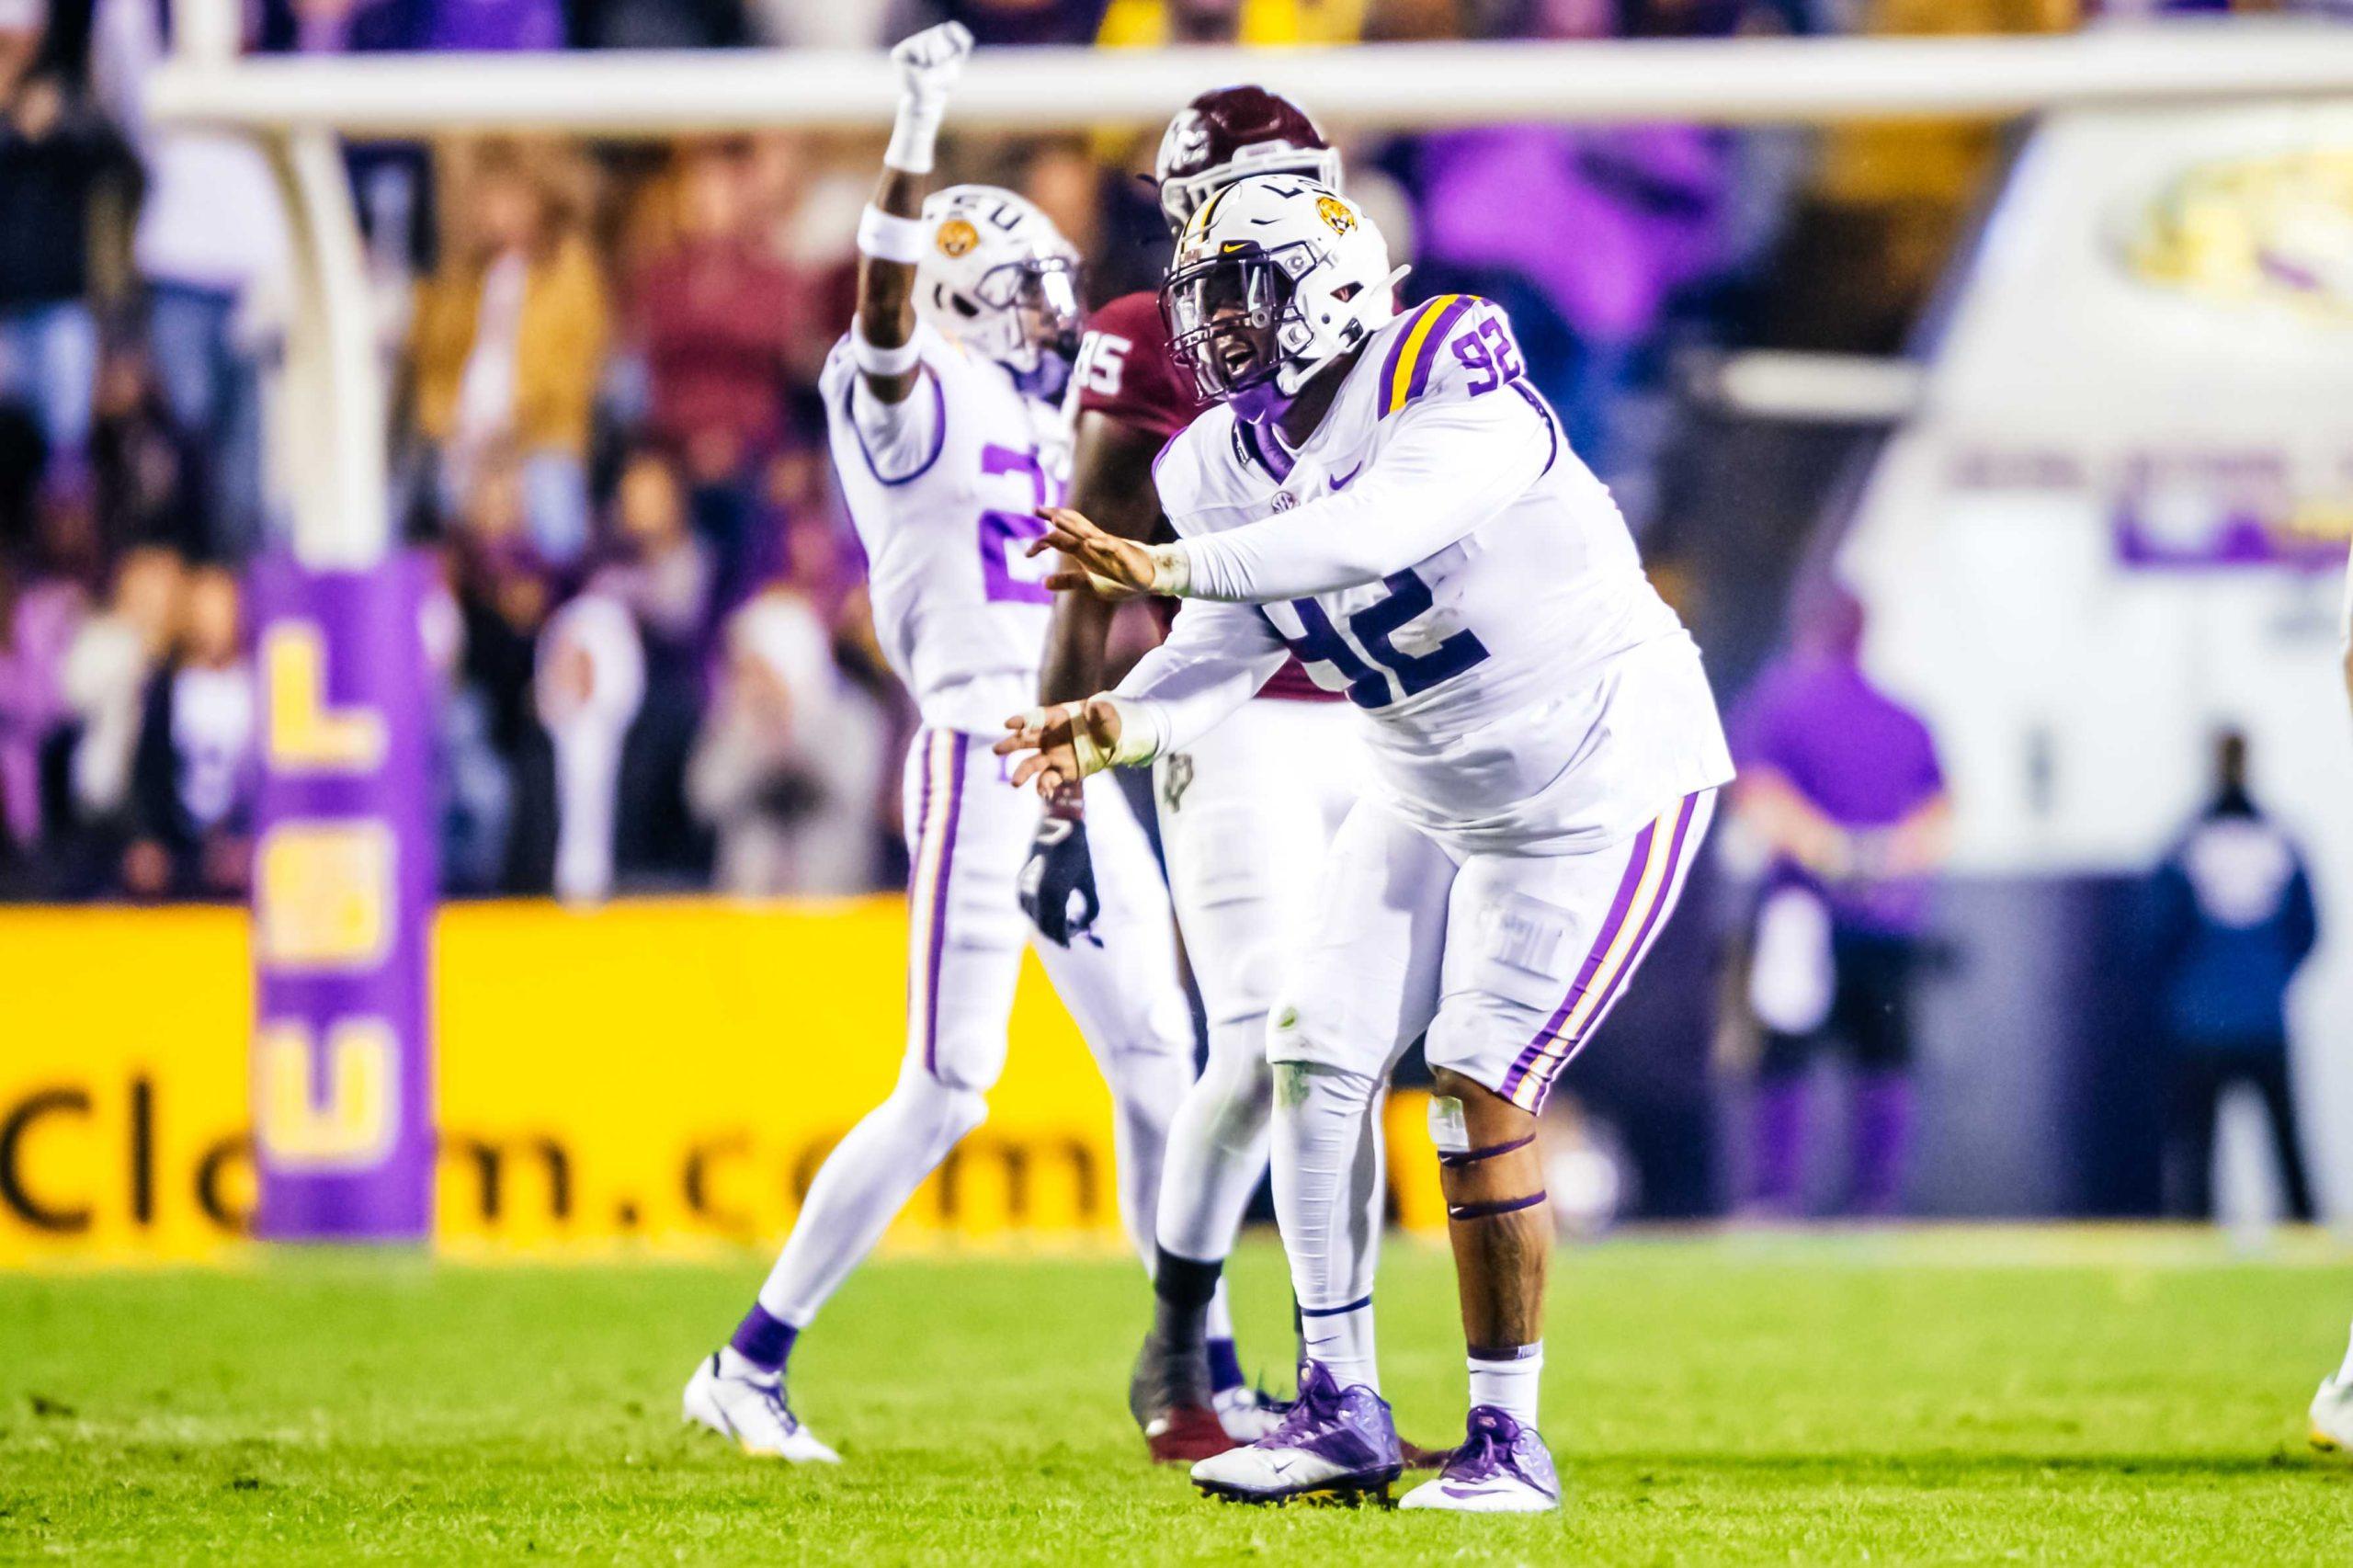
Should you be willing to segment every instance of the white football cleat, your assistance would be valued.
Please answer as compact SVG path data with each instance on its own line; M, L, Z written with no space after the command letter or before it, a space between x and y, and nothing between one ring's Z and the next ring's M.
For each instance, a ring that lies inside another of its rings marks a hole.
M1371 1389L1361 1384L1340 1390L1327 1369L1311 1360L1302 1366L1299 1398L1274 1431L1256 1443L1202 1460L1189 1472L1194 1484L1206 1495L1230 1502L1279 1505L1294 1500L1359 1504L1368 1496L1385 1504L1391 1485L1403 1471L1402 1459L1389 1405Z
M1450 1458L1439 1475L1409 1492L1400 1502L1400 1508L1504 1513L1550 1512L1560 1506L1560 1488L1552 1460L1539 1434L1497 1407L1483 1404L1471 1410L1466 1441Z
M2322 1382L2309 1407L2310 1440L2314 1448L2325 1452L2353 1451L2353 1381L2334 1375Z
M682 1420L699 1424L735 1441L745 1454L799 1463L839 1463L839 1456L810 1432L788 1406L780 1376L772 1373L763 1377L731 1375L721 1370L721 1357L716 1352L699 1364L683 1392Z
M1279 1425L1290 1408L1290 1402L1279 1400L1260 1390L1246 1386L1235 1386L1213 1396L1213 1410L1226 1436L1236 1445L1251 1445L1267 1437Z

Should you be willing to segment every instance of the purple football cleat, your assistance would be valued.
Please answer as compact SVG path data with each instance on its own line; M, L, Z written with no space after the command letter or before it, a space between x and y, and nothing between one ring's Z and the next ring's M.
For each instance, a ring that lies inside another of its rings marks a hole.
M1403 1471L1402 1456L1389 1405L1369 1386L1338 1387L1327 1368L1311 1360L1302 1365L1297 1400L1274 1430L1259 1441L1202 1460L1190 1471L1194 1483L1205 1494L1233 1501L1276 1505L1296 1499L1358 1503L1368 1494L1386 1503L1389 1487Z
M1559 1507L1560 1487L1552 1458L1539 1433L1494 1405L1479 1405L1470 1411L1466 1439L1437 1478L1415 1488L1402 1500L1401 1508L1486 1512L1539 1512Z

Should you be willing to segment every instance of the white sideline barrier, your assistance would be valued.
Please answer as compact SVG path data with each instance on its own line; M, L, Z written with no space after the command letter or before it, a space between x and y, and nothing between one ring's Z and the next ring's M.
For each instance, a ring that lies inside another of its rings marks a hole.
M956 130L1032 131L1113 124L1160 125L1171 106L1220 83L1253 80L1297 96L1330 125L1415 128L1483 123L1700 120L1728 123L1893 117L2008 116L2057 107L2353 95L2353 28L2302 22L2221 21L2025 37L1846 38L1365 45L1347 49L1100 51L1083 47L981 51L956 92ZM894 75L881 51L580 51L557 54L223 58L201 28L154 80L151 108L159 120L256 130L318 129L356 136L418 136L460 130L543 129L642 137L753 128L887 126L895 99Z

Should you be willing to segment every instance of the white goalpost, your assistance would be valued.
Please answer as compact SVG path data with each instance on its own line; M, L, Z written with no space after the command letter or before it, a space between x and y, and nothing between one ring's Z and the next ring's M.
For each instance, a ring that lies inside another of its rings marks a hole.
M1218 83L1255 80L1298 97L1333 125L1386 131L1514 122L1594 123L1671 119L1736 123L1959 116L2008 117L2057 108L2270 100L2353 95L2353 28L2282 20L2098 29L2065 35L1401 44L1302 50L1037 48L981 53L959 84L957 128L1013 132L1162 123L1170 107ZM888 128L896 88L882 52L778 51L254 57L237 54L237 0L188 0L149 103L156 123L249 134L267 149L294 222L298 277L289 384L304 426L289 447L301 457L290 481L299 549L318 561L362 563L382 549L381 408L355 214L336 172L336 139L530 130L640 138L771 128Z
M179 0L172 56L152 80L149 114L156 125L249 136L268 156L289 216L293 258L278 488L292 505L295 608L261 636L265 761L275 796L256 848L254 1110L266 1235L418 1241L430 1234L434 1141L427 1010L431 848L422 814L425 688L392 666L422 660L380 627L403 614L387 488L387 402L361 238L340 154L341 140L522 130L641 138L788 127L883 130L893 115L896 81L880 51L250 58L238 54L239 0ZM2353 97L2353 28L2281 21L2115 28L2051 36L1381 45L1319 51L1012 49L978 55L956 92L956 129L1010 132L1161 124L1173 108L1210 86L1252 79L1296 96L1333 126L1391 131L1493 123L1689 121L1729 123L2026 114L2054 108ZM1831 390L1857 408L1900 409L1907 386L1847 369ZM1820 366L1767 366L1764 402L1821 400Z

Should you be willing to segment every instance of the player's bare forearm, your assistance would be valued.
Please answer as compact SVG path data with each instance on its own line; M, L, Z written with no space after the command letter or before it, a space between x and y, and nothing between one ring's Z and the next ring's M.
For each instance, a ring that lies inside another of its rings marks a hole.
M1108 534L1138 542L1149 539L1160 525L1161 510L1152 478L1152 463L1162 444L1157 437L1096 411L1081 415L1076 433L1071 504ZM1117 607L1094 593L1065 593L1057 598L1041 667L1040 699L1048 704L1081 699L1101 689L1105 648ZM1064 557L1066 571L1080 564Z
M1041 664L1039 692L1040 701L1049 704L1076 700L1100 690L1105 649L1118 605L1087 593L1069 593L1057 597Z
M914 266L867 254L860 258L856 313L861 334L869 343L882 348L900 348L913 338L915 322L913 297L915 270ZM909 219L919 217L929 177L884 165L876 186L872 205L890 216ZM912 369L895 376L865 373L870 391L883 402L898 403L913 391L918 371Z

